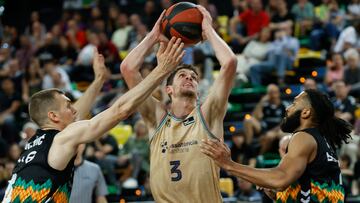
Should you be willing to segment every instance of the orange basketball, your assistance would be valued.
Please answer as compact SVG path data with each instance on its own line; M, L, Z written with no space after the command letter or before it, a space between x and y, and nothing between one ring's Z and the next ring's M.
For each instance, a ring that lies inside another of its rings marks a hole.
M202 39L202 30L201 26L203 17L200 11L197 9L195 4L187 2L181 2L171 6L166 12L162 20L161 27L163 34L168 38L174 37L181 38L184 43L188 45L191 44L195 44Z

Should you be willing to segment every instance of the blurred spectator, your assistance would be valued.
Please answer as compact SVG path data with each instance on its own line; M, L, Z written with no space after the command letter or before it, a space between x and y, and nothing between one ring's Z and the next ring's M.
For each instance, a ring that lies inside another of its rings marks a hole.
M99 37L96 33L92 32L90 33L88 33L88 44L81 49L78 55L78 57L76 63L77 65L86 66L91 66L93 58L94 53L94 49L100 45L100 41Z
M108 38L104 32L100 32L98 35L99 40L98 51L103 55L105 59L105 63L107 67L109 67L112 72L115 72L115 69L118 69L120 62L120 58L116 47Z
M255 160L256 154L254 154L252 150L247 150L247 147L245 141L245 136L244 132L239 132L231 136L231 138L232 144L230 150L231 150L231 154L232 160L233 160L238 163L254 166L256 165L256 158Z
M42 89L47 89L51 88L60 87L63 91L72 93L72 89L69 77L65 70L64 70L58 66L59 65L55 63L55 60L51 58L45 61L44 62L44 67L45 73L42 84Z
M18 50L16 52L16 58L21 59L19 62L21 72L22 71L24 71L26 67L28 67L30 63L30 61L34 54L34 51L30 42L29 38L25 35L21 35L20 38L20 46Z
M33 135L35 135L37 129L39 129L39 126L34 123L35 122L29 121L27 122L23 125L22 130L20 133L21 138L25 140L25 142L30 139Z
M7 66L11 59L11 54L10 45L7 43L2 43L0 47L0 77L5 77L9 76L9 69L7 67L9 66Z
M41 70L40 65L38 59L35 58L31 60L31 64L25 69L24 75L22 78L22 98L23 102L27 103L28 102L30 97L35 93L41 90L42 90L43 75L43 71Z
M312 29L313 22L315 16L314 15L314 7L312 3L307 0L297 0L297 3L293 5L291 9L291 13L295 16L295 20L300 32L299 34L302 36L306 35L306 32ZM299 33L295 33L296 36Z
M51 54L55 60L58 60L62 57L61 48L58 42L55 41L54 36L51 32L47 32L49 33L46 33L44 41L42 46L36 51L35 55L41 58L42 57L47 54Z
M335 97L331 99L335 108L335 116L336 116L345 120L351 123L353 123L354 116L354 112L356 107L356 102L354 97L348 95L349 90L348 89L345 84L345 82L340 80L341 81L338 81L334 82L333 87L335 93Z
M333 53L332 56L332 60L327 63L327 67L325 76L324 81L325 84L329 87L331 87L332 83L339 80L343 80L344 78L344 70L345 72L344 62L342 57L341 54L335 53Z
M35 51L40 47L42 46L45 38L46 30L42 27L40 22L36 21L32 23L31 27L31 31L29 37L29 39Z
M151 0L149 0L145 2L144 9L144 13L142 13L142 22L146 25L148 29L151 29L157 20L160 14L160 13L157 12L156 7L155 1Z
M359 92L360 90L360 67L359 63L360 61L360 57L358 51L354 49L348 49L344 54L345 59L346 61L346 65L344 75L344 80L346 83L346 84L350 86L350 91L353 92Z
M354 175L352 183L352 194L356 196L360 195L360 150L358 150L357 153L357 159L354 166ZM358 144L358 149L360 149L360 141Z
M251 202L258 202L262 200L261 195L255 188L252 183L249 182L245 180L238 178L237 177L237 182L239 189L235 192L234 197L236 197L238 201Z
M18 111L20 107L21 101L21 96L19 92L15 91L14 85L13 81L9 78L4 78L6 79L3 79L1 84L0 99L0 121L1 135L9 144L20 141L19 140L19 139L17 127L15 122L16 118L16 114Z
M117 20L117 28L113 33L111 39L111 40L116 46L118 50L118 51L125 50L126 50L128 46L129 34L132 28L132 27L128 25L128 16L124 13L120 13Z
M78 54L75 48L76 47L71 46L71 45L68 40L65 36L61 36L59 39L59 44L61 51L61 56L59 59L59 63L62 65L71 69L75 62Z
M116 176L116 171L115 171L117 159L118 151L119 151L117 142L114 137L108 134L104 134L104 136L97 140L96 140L87 147L86 151L86 155L87 159L96 163L100 166L105 176L108 183L117 187L119 187L119 185Z
M340 156L339 163L341 171L342 177L342 183L344 187L346 195L351 194L351 181L353 177L354 173L352 169L350 169L351 161L350 155L344 154Z
M20 93L21 93L22 89L21 83L23 74L23 70L21 70L19 60L21 59L16 58L12 58L14 59L11 59L5 68L5 69L9 69L8 70L7 74L8 73L7 77L9 77L13 82L15 90L16 91Z
M246 82L248 81L247 77L249 70L251 66L259 63L265 59L267 53L270 46L271 31L269 28L265 27L260 32L258 39L254 40L251 40L246 46L242 54L241 55L237 55L237 79L242 80L240 81Z
M265 133L266 139L270 139L274 138L278 136L280 132L279 125L285 114L286 107L285 103L281 101L279 87L271 83L267 88L267 95L263 96L259 103L256 105L251 117L251 118L244 120L244 131L247 145L252 145L255 139L259 141L259 136ZM265 151L268 146L264 146L270 143L266 142L267 141L271 142L271 140L267 140L263 142L262 151Z
M99 166L96 164L83 159L83 155L85 148L85 144L79 145L77 155L74 161L75 169L74 173L74 177L70 199L70 203L88 203L92 202L99 203L108 203L105 196L108 194L107 187L105 180Z
M107 36L111 36L111 35L115 30L117 27L117 21L120 13L119 9L116 4L111 4L108 9L108 17L106 23L106 32Z
M311 78L307 78L304 83L303 86L303 90L312 89L318 89L317 84L315 80Z
M358 0L351 0L351 2L347 5L348 15L349 19L352 20L356 20L360 19L360 6L359 8L360 1Z
M239 14L239 16L235 16L231 19L230 24L230 32L233 46L244 46L248 42L253 39L257 37L262 28L268 26L270 21L269 15L263 10L262 0L251 0L250 8L246 10ZM239 32L239 24L240 22L241 28Z
M218 13L217 9L215 5L211 3L209 3L209 0L197 0L197 4L198 4L206 8L209 12L212 18L213 19L217 19L218 15Z
M46 27L45 26L40 20L40 16L38 11L32 11L30 15L30 19L29 26L25 28L24 34L26 35L30 35L32 31L33 28L30 26L35 22L39 22L40 24L41 30L44 32L46 31ZM44 34L46 33L42 33Z
M86 35L85 31L80 28L80 26L76 20L72 19L71 19L67 21L66 33L66 37L69 39L70 45L74 47L78 50L85 46L87 42Z
M276 30L281 29L285 26L288 26L293 27L294 20L294 15L288 11L287 4L285 0L272 0L276 3L274 12L271 18L271 22L270 22L269 26L272 30Z
M342 53L346 51L346 50L350 48L354 48L356 49L360 48L360 42L359 38L360 28L360 22L357 22L357 20L354 24L349 26L343 30L341 32L334 47L334 52L338 53Z
M275 41L271 44L269 49L267 53L267 59L263 62L254 65L250 67L250 74L251 82L255 85L262 85L262 80L266 73L269 73L276 70L278 79L278 85L284 85L285 73L286 69L291 68L293 64L298 51L300 46L298 39L291 36L292 32L292 28L290 26L286 26L281 30L276 31L275 36Z
M316 19L314 27L311 33L311 48L315 50L328 49L331 47L335 46L336 40L338 37L345 24L345 15L344 11L340 9L338 4L336 0L323 0L321 5L315 8L315 13Z
M131 164L132 172L132 177L137 178L139 182L143 182L145 179L147 173L148 175L150 168L150 162L149 164L150 153L148 131L147 127L143 120L139 120L134 124L134 129L135 135L130 137L120 152L120 155L118 159L118 164L123 165L127 162Z

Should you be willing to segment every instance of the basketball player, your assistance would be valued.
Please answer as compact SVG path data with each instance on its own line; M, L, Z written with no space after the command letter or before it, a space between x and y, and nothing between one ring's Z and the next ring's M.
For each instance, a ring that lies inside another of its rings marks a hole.
M334 106L325 95L316 90L309 89L299 94L294 100L293 104L288 107L286 111L287 114L282 123L281 128L284 132L293 133L290 141L288 145L286 153L277 167L268 169L257 169L239 164L232 161L230 157L230 152L227 146L221 141L204 141L201 148L204 153L215 160L217 164L232 174L241 178L249 181L263 188L277 191L276 198L276 202L344 202L344 189L342 185L339 163L336 153L336 149L349 139L352 125L341 119L334 116Z
M76 121L77 117L83 119L88 112L104 81L105 70L104 57L96 53L93 66L95 71L95 75L99 75L83 96L73 106L70 100L58 89L51 89L40 91L32 96L29 103L29 111L31 119L35 121L40 127L34 136L30 139L15 168L2 203L15 202L49 202L64 203L69 202L74 165L74 161L78 145L94 141L132 113L137 106L149 96L156 86L174 70L181 60L184 54L182 49L183 45L178 40L177 43L168 44L166 48L162 42L157 55L158 61L158 65L143 82L133 89L122 96L110 107L89 120Z
M170 97L172 103L167 111L160 102L150 96L140 107L139 110L153 135L150 139L150 184L152 193L156 202L209 202L213 203L222 202L219 187L219 169L213 161L200 152L200 143L202 139L213 139L218 140L223 139L223 121L226 111L227 101L232 85L236 70L236 58L234 54L224 41L218 36L212 26L212 20L205 8L198 6L203 16L202 26L203 38L209 40L222 67L219 74L210 90L208 95L203 104L198 104L198 75L191 65L180 65L167 79L166 92ZM139 70L147 53L163 37L160 33L161 15L152 30L138 46L130 52L121 65L121 70L125 80L130 88L134 88L142 79ZM175 43L175 39L171 39L169 43Z

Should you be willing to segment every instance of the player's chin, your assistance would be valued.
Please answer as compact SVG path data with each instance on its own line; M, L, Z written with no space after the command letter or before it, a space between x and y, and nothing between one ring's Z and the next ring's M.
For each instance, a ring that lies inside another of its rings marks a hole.
M183 96L190 97L196 97L196 93L194 89L192 88L185 88L187 89L183 89L181 92Z

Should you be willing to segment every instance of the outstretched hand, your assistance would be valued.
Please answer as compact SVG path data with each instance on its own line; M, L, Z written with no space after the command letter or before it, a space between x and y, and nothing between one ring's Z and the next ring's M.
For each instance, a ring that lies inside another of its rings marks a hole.
M224 167L229 165L232 162L231 158L231 154L230 150L226 144L222 141L217 140L213 139L208 139L210 140L202 140L201 147L200 145L201 151L201 152L205 154L214 160L217 165L224 168Z
M160 46L157 55L158 66L159 66L163 69L168 72L172 72L177 66L179 64L185 53L186 52L182 49L184 48L184 44L179 37L177 40L174 36L165 46L165 42L160 42Z
M95 79L99 79L106 80L110 77L109 76L107 69L105 65L105 60L103 55L98 53L98 52L97 48L94 48L93 63L93 67L95 78Z
M169 39L165 36L162 34L161 27L161 23L165 14L166 10L164 10L159 17L149 34L151 36L155 38L156 42L165 42L165 43L169 42Z

